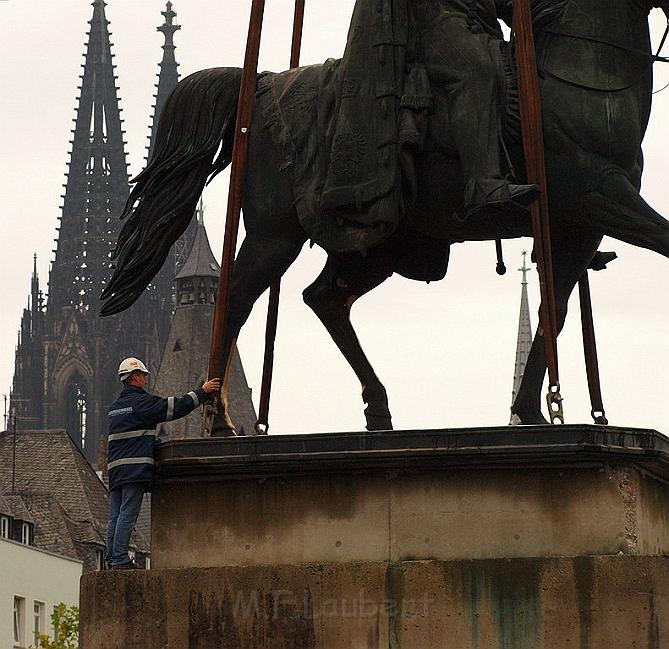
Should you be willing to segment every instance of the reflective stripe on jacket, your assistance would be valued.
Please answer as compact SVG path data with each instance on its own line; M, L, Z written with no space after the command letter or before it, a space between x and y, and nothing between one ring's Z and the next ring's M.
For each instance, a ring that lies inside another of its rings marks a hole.
M183 396L163 398L149 394L140 388L127 385L109 409L109 426L107 463L110 490L127 483L145 483L148 487L152 481L154 470L154 452L157 441L156 426L163 422L175 420L187 415L206 400L206 394L202 388L198 388Z

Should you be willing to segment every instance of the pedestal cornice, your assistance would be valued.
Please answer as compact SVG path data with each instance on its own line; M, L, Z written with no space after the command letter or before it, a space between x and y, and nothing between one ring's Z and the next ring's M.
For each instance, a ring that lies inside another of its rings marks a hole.
M329 472L356 472L360 471L477 468L503 468L585 466L601 463L630 463L660 479L669 481L669 439L655 430L575 424L560 426L537 426L448 429L302 434L249 437L192 439L167 442L161 445L158 454L157 482L228 480Z

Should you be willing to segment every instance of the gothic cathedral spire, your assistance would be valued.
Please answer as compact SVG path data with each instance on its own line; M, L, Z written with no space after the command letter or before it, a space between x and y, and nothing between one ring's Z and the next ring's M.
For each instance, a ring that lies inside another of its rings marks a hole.
M99 295L110 273L109 257L119 226L118 216L122 210L129 191L127 163L113 57L104 0L94 0L89 30L74 129L63 204L54 261L50 272L48 310L53 317L63 318L73 308L78 311L99 312Z
M531 269L526 266L527 251L523 251L523 266L518 270L522 273L521 290L521 298L515 362L514 371L514 375L511 404L513 404L518 393L533 340L531 324L527 286L527 272ZM520 421L516 415L511 415L510 425L520 424Z
M159 65L158 82L156 86L155 102L151 119L151 126L146 158L150 159L154 149L157 129L160 115L169 95L179 81L178 65L175 55L176 47L174 41L174 33L181 29L181 25L175 23L176 13L173 9L173 2L167 1L165 11L161 12L164 17L164 23L156 29L163 34L164 39L162 60ZM173 296L174 306L177 298L174 294L174 277L179 271L188 257L195 235L196 227L193 219L184 233L173 246L172 253L166 261L154 282L161 294L170 292Z
M167 1L166 10L161 12L164 17L164 22L161 26L157 27L157 31L162 32L164 36L163 53L156 88L154 111L152 118L148 149L148 156L150 159L154 146L159 116L169 94L179 81L178 65L175 55L174 33L182 28L174 22L177 14L173 9L172 2Z
M44 311L35 270L31 288L32 310L23 315L11 399L19 428L65 428L93 465L98 460L98 442L106 436L108 407L117 395L120 385L115 374L119 363L126 356L140 356L148 366L157 369L171 320L173 265L168 271L170 279L166 286L154 284L129 311L104 320L99 317L99 296L110 274L110 253L121 225L119 217L129 193L129 181L122 121L105 0L94 0L87 41L61 215L53 262L50 270L48 297ZM177 74L175 63L172 67L172 78Z

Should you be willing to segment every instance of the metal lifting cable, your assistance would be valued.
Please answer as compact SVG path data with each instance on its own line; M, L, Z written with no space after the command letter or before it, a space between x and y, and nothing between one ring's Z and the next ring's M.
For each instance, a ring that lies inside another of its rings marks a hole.
M242 73L235 131L222 261L215 310L210 353L208 377L220 376L223 351L223 344L226 335L234 258L238 232L243 190L247 167L249 138L255 99L259 51L262 29L265 0L252 0L244 65ZM209 403L205 408L203 420L203 435L211 435L215 415L220 404L220 393L214 403Z
M274 346L276 337L278 318L278 311L280 291L280 279L270 287L265 339L265 349L258 419L255 425L256 434L267 434L269 427L268 419L273 369L274 353ZM290 64L291 69L299 66L304 18L305 0L295 0L295 5Z
M564 419L559 385L557 347L557 323L549 221L541 107L531 13L528 0L514 0L513 24L515 35L522 136L527 170L527 181L538 185L541 190L540 198L531 205L532 227L541 293L541 316L540 328L543 332L549 379L547 401L551 422L563 423Z

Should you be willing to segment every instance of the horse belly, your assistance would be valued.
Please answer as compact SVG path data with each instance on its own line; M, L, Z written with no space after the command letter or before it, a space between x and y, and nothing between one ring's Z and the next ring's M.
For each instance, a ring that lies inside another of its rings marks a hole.
M515 212L488 210L478 215L474 218L464 219L464 182L461 165L457 158L447 156L440 150L432 149L422 153L416 160L416 172L419 180L416 201L408 207L404 217L409 226L425 235L454 242L467 240L476 241L515 238L529 235L531 231L528 213L522 210Z

